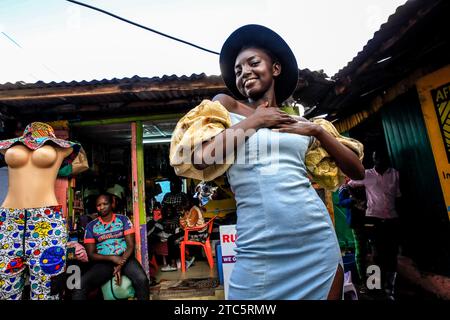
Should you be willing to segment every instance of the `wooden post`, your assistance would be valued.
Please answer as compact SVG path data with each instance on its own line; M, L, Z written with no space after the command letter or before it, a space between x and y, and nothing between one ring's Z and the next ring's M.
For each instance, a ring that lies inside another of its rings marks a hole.
M69 205L70 203L70 198L68 202L68 197L69 181L67 177L59 177L56 179L55 186L55 192L56 198L58 202L62 207L62 211L64 216L65 217L67 221L70 213L67 205L69 201Z
M132 179L133 211L133 220L135 231L136 253L136 257L148 275L149 275L148 252L147 248L146 225L145 203L144 180L143 137L143 129L141 121L131 122L132 141L131 141Z
M149 269L148 250L147 237L146 222L145 191L145 182L144 159L143 129L143 125L142 121L136 121L137 151L137 166L138 188L139 209L141 241L141 249L142 263L147 274L150 278Z
M70 226L70 227L74 226L75 222L74 200L74 192L75 182L75 178L72 177L69 182L68 187L68 211L67 220L70 221Z
M131 130L132 134L131 145L132 181L132 191L133 215L133 222L135 230L135 254L138 261L142 263L141 249L140 228L139 200L138 191L137 153L137 134L136 121L131 124Z

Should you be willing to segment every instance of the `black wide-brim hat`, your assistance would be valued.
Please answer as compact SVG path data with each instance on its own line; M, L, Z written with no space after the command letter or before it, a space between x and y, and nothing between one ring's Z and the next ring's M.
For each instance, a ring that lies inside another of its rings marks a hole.
M296 59L292 51L287 44L277 33L266 27L254 24L250 24L241 27L234 31L227 39L223 45L220 54L220 65L222 77L227 87L237 99L245 99L236 86L236 79L234 67L237 56L243 47L251 47L262 48L268 50L277 58L281 65L281 72L275 81L275 92L277 103L280 104L290 97L296 88L298 80L298 67Z

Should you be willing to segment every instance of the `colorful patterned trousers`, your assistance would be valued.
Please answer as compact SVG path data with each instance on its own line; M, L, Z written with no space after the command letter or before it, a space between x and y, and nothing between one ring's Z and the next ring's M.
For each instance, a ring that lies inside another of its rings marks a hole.
M56 277L64 272L66 255L67 232L65 220L62 214L61 206L24 209L0 208L0 300L21 300L25 282L26 271L28 270L31 295L31 300L57 300L59 296L55 289Z

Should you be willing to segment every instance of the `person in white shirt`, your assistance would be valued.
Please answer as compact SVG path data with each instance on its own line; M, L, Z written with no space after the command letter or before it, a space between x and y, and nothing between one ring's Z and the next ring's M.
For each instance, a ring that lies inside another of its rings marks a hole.
M399 245L398 237L399 229L399 216L398 212L399 202L401 195L399 183L399 175L398 171L390 166L389 159L386 151L382 149L373 153L374 168L365 170L365 176L364 180L350 181L349 186L365 186L367 201L366 217L369 222L373 222L374 228L375 263L380 267L384 288L389 299L394 299L394 291L397 263L397 257Z

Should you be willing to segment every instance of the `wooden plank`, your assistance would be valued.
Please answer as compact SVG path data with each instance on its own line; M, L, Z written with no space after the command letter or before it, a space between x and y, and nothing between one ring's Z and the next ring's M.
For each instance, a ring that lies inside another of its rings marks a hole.
M46 107L35 105L31 107L32 102L25 102L31 106L10 106L10 108L13 108L19 111L21 115L32 115L36 113L43 115L68 115L73 116L73 114L88 116L95 116L95 113L103 114L105 113L118 114L126 112L129 114L142 112L142 109L152 111L159 108L158 112L175 108L181 109L200 103L202 99L197 100L187 99L176 99L176 100L156 102L148 101L138 101L130 103L120 103L116 102L110 103L104 102L106 103L99 102L99 104L87 105L79 105L75 103L70 105L62 105L44 106ZM215 92L209 96L205 95L202 96L206 99L216 94Z
M67 218L71 218L69 219L66 220L69 221L69 226L74 226L75 224L74 204L74 194L75 178L71 178L71 179L68 185L68 207Z
M71 122L71 126L76 127L94 126L101 125L105 125L125 123L133 122L138 121L153 121L164 120L179 119L186 114L180 113L175 114L156 114L144 116L132 117L116 118L96 120L92 120L75 122Z
M62 99L70 97L85 97L131 93L136 94L148 92L160 92L175 91L179 92L197 90L222 90L226 89L225 85L220 81L195 81L185 81L175 80L168 83L136 84L103 84L69 87L34 88L30 89L0 90L0 101L9 101L31 99L44 99L55 98Z
M140 231L141 262L142 265L148 276L149 276L148 243L147 245L146 215L145 200L145 185L144 162L144 156L143 133L143 125L142 121L136 121L136 142L137 170L138 192L139 217Z
M132 134L131 145L132 182L132 192L133 214L133 221L135 232L135 255L137 260L142 264L141 245L140 222L139 200L138 183L138 177L137 154L137 127L136 122L131 122L131 130Z
M143 135L143 125L142 121L136 121L136 126L137 146L136 144L137 152L137 166L138 180L139 202L140 224L146 224L145 207L145 194L144 192L145 188L144 183L145 179L144 168L144 158Z
M56 179L55 186L55 192L56 198L58 202L62 207L63 216L67 219L69 213L67 209L68 197L68 192L69 185L68 178L64 177L59 177Z

